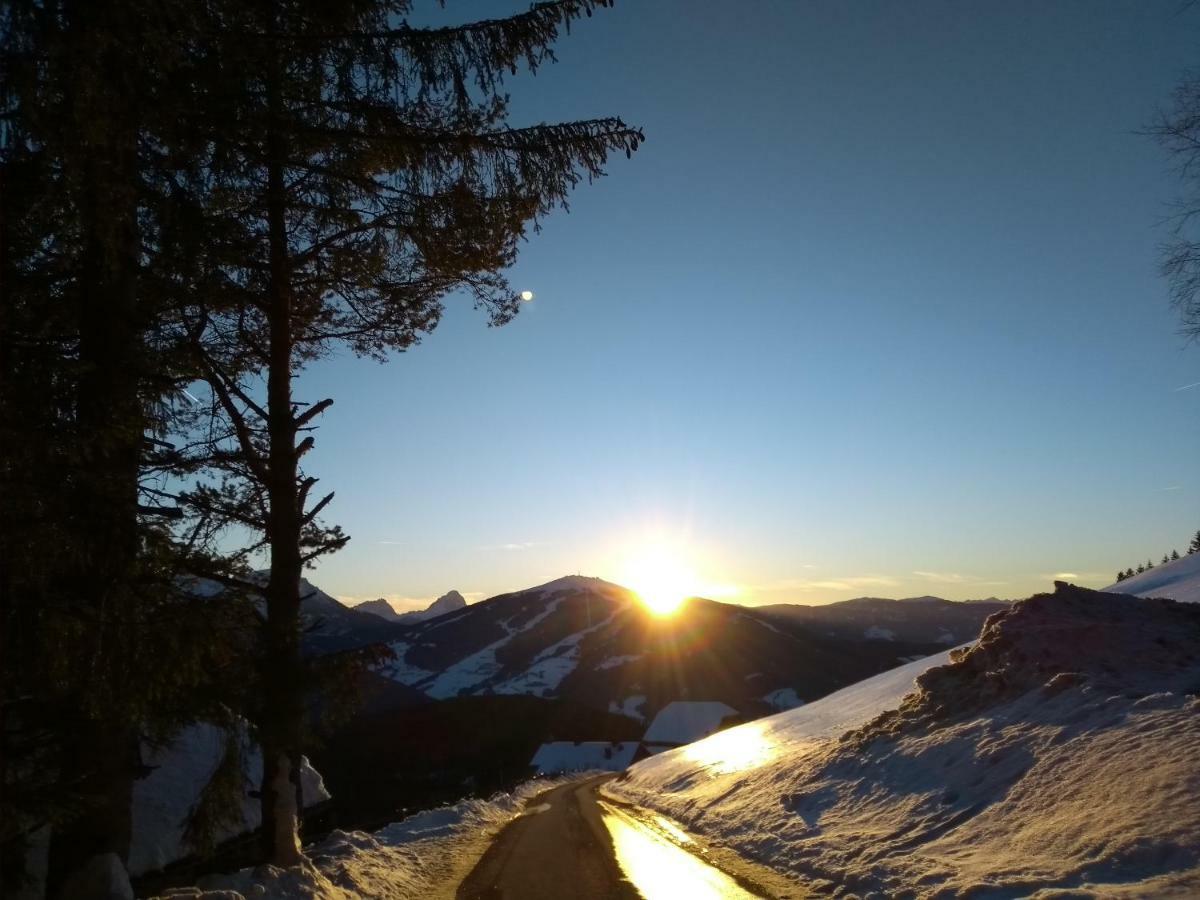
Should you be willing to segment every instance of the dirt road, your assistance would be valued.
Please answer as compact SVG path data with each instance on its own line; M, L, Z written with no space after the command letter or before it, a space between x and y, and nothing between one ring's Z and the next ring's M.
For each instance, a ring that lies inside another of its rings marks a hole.
M614 855L611 840L603 823L593 788L612 776L602 776L553 789L531 801L527 812L506 826L458 890L458 900L562 900L569 898L589 898L623 900L642 896L624 877Z
M457 900L599 900L634 898L649 900L760 900L764 898L801 898L807 895L797 885L778 873L751 862L726 849L710 847L654 812L626 806L613 799L597 799L596 789L615 776L604 775L560 786L532 799L523 814L506 825L457 891Z

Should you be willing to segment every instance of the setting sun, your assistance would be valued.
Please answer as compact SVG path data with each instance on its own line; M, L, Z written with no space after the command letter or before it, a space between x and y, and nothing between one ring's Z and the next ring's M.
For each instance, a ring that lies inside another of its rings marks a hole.
M633 590L652 613L659 616L668 616L676 612L686 598L697 593L699 589L699 580L692 568L677 555L668 548L658 546L645 549L626 563L622 576L622 583Z

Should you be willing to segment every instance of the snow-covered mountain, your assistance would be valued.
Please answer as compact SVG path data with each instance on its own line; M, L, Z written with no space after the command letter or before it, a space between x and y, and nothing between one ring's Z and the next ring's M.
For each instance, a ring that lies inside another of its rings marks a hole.
M386 599L381 598L361 603L353 607L354 610L373 614L391 622L415 624L464 608L467 604L465 598L456 590L452 590L433 601L425 610L415 610L399 614Z
M653 807L699 833L783 871L819 896L944 896L1200 897L1200 607L1168 600L1141 599L1058 584L1056 593L1029 598L990 620L975 646L941 654L854 685L804 707L734 728L635 765L613 790L623 799Z
M898 663L914 647L886 642L859 642L851 646L841 640L783 629L754 609L694 598L672 617L655 618L631 591L599 579L571 575L531 589L495 597L414 626L391 643L396 659L380 671L438 701L458 696L519 694L569 700L647 721L668 702L687 699L723 702L748 718L774 711L783 690L797 702L811 700Z
M1145 572L1116 583L1105 589L1110 592L1128 594L1144 597L1163 597L1185 602L1200 603L1200 552L1158 566Z
M1008 608L1009 602L996 599L958 602L931 596L896 599L864 597L822 605L778 604L756 607L757 611L779 621L807 628L814 633L846 639L899 641L953 646L976 637L988 616Z

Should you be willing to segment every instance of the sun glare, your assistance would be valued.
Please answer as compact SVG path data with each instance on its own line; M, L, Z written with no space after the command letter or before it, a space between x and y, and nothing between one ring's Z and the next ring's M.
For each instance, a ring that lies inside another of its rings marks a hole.
M699 581L694 571L677 555L662 547L652 547L644 550L626 563L621 582L633 590L652 613L659 616L669 616L677 611L685 599L698 593Z

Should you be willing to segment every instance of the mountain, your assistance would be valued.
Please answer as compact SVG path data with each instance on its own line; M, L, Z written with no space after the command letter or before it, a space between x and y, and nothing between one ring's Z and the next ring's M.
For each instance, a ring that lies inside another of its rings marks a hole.
M385 622L379 616L347 606L315 586L306 579L301 579L301 598L300 613L305 653L320 655L392 639L399 631L397 624ZM221 583L208 579L191 579L190 590L200 596L217 598L227 590ZM249 582L266 585L267 572L253 572L248 577ZM260 613L265 613L265 600L260 596L251 596Z
M400 615L385 598L378 598L357 604L352 607L356 611L368 613L375 615L389 622L395 622L400 620Z
M1200 603L1200 553L1187 555L1116 583L1105 589L1110 592L1147 597L1163 597L1185 602Z
M709 840L771 865L818 896L949 896L1200 897L1200 791L1200 605L1085 590L1059 583L1055 593L1032 597L991 618L976 644L869 679L802 708L737 727L634 765L613 789L619 799L654 808Z
M838 688L898 664L902 657L936 651L937 644L850 641L783 628L757 610L698 598L688 601L674 616L654 617L629 589L594 578L570 576L530 589L501 595L412 626L390 643L396 658L380 672L437 700L466 696L518 695L565 700L647 721L668 702L685 699L723 702L749 718L775 711L785 696L792 705L817 698Z
M951 646L970 640L977 636L985 620L992 614L1009 608L1009 602L992 599L958 603L929 595L899 600L865 597L822 605L778 604L756 607L755 611L780 624L785 623L803 628L811 633L849 640L892 641Z
M354 610L374 614L390 622L414 624L466 607L466 601L457 590L451 590L434 601L425 610L416 610L398 614L388 601L382 598L361 603L353 607Z

